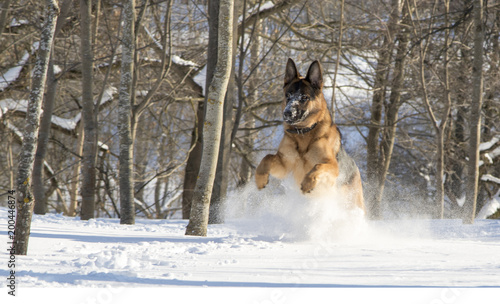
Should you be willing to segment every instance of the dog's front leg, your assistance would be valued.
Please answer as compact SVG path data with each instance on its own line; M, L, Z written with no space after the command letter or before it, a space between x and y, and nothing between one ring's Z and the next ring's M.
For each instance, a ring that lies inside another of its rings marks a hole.
M270 154L264 157L258 166L256 170L255 178L258 190L265 188L264 187L268 184L269 180L269 174L270 174L278 178L284 178L287 172L280 153L274 155Z
M319 179L321 178L326 181L333 186L335 183L335 181L339 174L338 164L335 161L330 163L324 163L316 164L313 168L304 178L301 184L301 190L304 194L312 192L315 189Z

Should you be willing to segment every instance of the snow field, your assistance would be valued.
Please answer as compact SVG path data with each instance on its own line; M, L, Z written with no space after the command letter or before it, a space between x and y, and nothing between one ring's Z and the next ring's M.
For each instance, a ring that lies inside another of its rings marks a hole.
M182 298L191 292L179 291L177 287L224 287L224 293L248 296L242 299L241 303L305 303L298 301L333 289L342 294L353 287L362 288L363 293L348 293L353 297L379 293L371 287L397 287L413 295L413 287L441 287L428 289L426 295L415 296L406 303L462 303L475 293L475 289L456 289L460 287L500 287L500 221L478 220L475 225L464 226L459 220L430 220L366 221L358 210L342 210L334 194L304 198L289 180L280 184L272 180L270 186L258 192L252 184L229 196L227 202L227 220L225 224L209 226L208 237L184 236L186 220L150 220L138 219L135 226L120 225L118 219L94 219L85 221L56 214L34 216L28 255L16 257L17 293L26 295L34 287L37 293L44 290L71 290L75 287L90 291L76 303L87 303L87 299L94 299L94 303L119 303L121 299L132 299L130 287L169 287ZM7 248L7 208L0 208L0 237ZM0 276L7 277L7 254L5 249L0 255ZM0 282L2 293L6 294L6 279ZM154 289L147 288L147 295L155 294ZM99 295L110 301L95 301ZM498 288L488 288L486 292L498 292ZM206 297L212 291L201 291Z

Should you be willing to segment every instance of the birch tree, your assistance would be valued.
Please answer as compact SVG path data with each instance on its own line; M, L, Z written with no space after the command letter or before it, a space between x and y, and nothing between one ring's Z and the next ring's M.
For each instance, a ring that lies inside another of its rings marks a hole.
M17 211L15 231L15 253L18 255L26 255L27 253L34 203L35 203L31 187L31 177L33 169L41 113L41 109L47 75L49 61L53 43L55 29L59 12L59 7L56 0L46 0L47 11L46 15L47 17L46 22L43 27L38 50L38 54L33 73L32 85L29 98L28 110L26 116L26 126L24 132L22 148L19 159L19 164L17 176Z
M231 60L232 64L231 71L224 103L223 123L221 133L221 139L217 164L216 174L211 196L209 222L211 224L219 224L224 222L224 208L225 198L227 191L229 179L229 173L228 175L232 143L233 104L235 106L237 97L236 90L235 68L236 56L236 51L233 51ZM238 34L237 29L238 27L237 18L233 18L233 37L237 37ZM237 14L240 2L235 0L233 16ZM232 49L237 50L237 39L233 39L233 44Z
M193 129L192 136L192 144L194 147L190 154L186 165L183 189L183 199L182 203L183 213L183 219L189 219L193 200L194 193L200 168L203 148L203 125L205 118L205 113L204 108L207 100L207 96L205 96L205 100L198 103L197 116L197 120ZM205 86L207 92L211 83L216 65L217 61L217 53L218 41L217 37L218 33L219 0L208 2L208 34L209 38L207 48L207 54L206 75Z
M135 42L135 33L134 29L135 17L135 0L125 0L122 12L123 16L122 56L119 100L119 132L120 144L119 167L120 175L119 179L120 187L120 224L135 224L135 219L134 191L133 182L133 145L131 125L132 111L131 107L132 97L132 87L134 64Z
M186 235L191 235L206 236L209 216L209 207L213 184L215 177L220 142L223 117L224 104L224 100L229 80L232 65L233 29L233 14L234 4L232 0L220 0L219 15L217 63L211 84L208 88L208 95L206 105L206 110L205 121L203 129L203 151L199 175L194 193L190 215L190 220L186 230Z

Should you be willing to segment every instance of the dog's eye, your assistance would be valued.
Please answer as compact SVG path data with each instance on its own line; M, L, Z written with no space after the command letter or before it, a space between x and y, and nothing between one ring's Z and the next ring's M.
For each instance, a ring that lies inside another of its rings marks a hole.
M307 96L301 96L301 100L299 100L303 103L307 102L309 99L309 97Z

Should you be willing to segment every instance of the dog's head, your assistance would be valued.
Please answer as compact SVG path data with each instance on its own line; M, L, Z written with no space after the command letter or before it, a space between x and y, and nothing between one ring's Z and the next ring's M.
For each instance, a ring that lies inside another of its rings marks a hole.
M322 71L319 61L314 61L309 68L306 77L301 77L293 60L288 58L285 75L284 84L284 90L285 98L282 105L284 122L289 125L296 127L307 127L319 120L318 115L326 109L326 104L322 92L323 82Z

